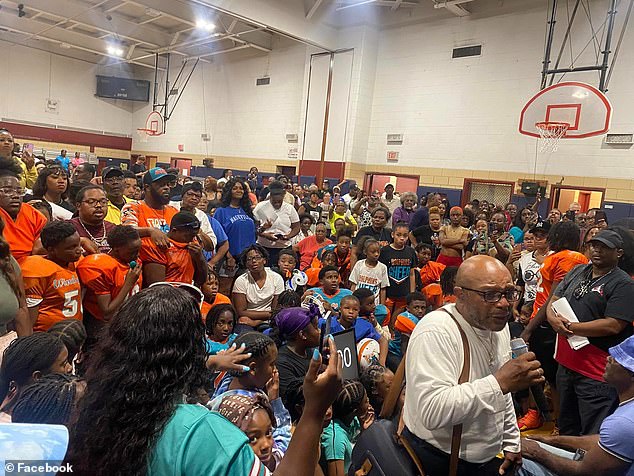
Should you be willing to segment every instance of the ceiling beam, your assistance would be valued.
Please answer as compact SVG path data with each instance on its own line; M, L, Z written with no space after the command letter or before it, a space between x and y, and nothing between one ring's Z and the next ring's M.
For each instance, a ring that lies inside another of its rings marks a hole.
M464 9L463 4L468 3L475 0L449 0L445 1L434 1L434 8L437 9L445 8L449 11L455 15L461 17L468 16L472 13L465 8Z
M323 2L323 0L314 0L314 3L306 14L306 19L311 19Z
M402 2L402 0L396 0L391 8L392 11L396 11L398 9Z

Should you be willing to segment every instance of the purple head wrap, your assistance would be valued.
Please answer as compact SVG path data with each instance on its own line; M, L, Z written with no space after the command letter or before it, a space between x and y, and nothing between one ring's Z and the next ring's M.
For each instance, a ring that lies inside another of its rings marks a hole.
M275 316L275 322L279 330L280 334L283 338L291 337L308 326L313 319L320 316L319 308L315 305L311 304L309 310L301 307L294 307L283 309Z

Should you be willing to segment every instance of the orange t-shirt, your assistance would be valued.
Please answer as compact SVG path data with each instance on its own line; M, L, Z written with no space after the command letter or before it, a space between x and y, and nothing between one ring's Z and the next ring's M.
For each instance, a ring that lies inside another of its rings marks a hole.
M232 304L230 299L226 296L220 293L217 293L213 302L209 303L204 300L201 306L201 311L203 322L206 322L206 317L208 313L211 309L217 305L222 304Z
M557 281L561 281L571 269L580 264L587 264L588 260L584 255L578 252L569 250L563 250L546 257L540 269L540 274L538 278L537 291L531 318L535 316L541 307L546 303L551 292L552 284Z
M64 319L74 318L82 321L81 289L78 277L75 271L75 263L69 264L69 268L64 268L42 256L26 256L21 265L25 289L26 298L28 307L39 306L37 319L33 328L34 332L46 331L55 323Z
M127 274L130 270L129 265L121 263L111 256L107 254L100 253L87 256L77 264L76 270L81 283L85 290L85 294L83 300L83 305L90 314L99 320L103 320L103 315L96 300L98 295L110 295L111 299L115 299L123 286ZM139 292L142 284L142 276L139 277L137 282L128 295L131 296ZM137 266L142 265L137 262Z
M29 204L23 203L17 216L15 222L4 209L0 208L0 214L4 220L5 226L3 235L9 244L12 256L20 263L28 256L31 255L34 243L39 237L42 230L47 223L45 216Z
M159 248L150 240L144 243L140 251L139 256L143 263L157 263L165 266L165 281L170 282L178 282L192 284L195 271L194 265L186 243L180 243L170 239L171 246L164 250Z
M446 267L444 264L433 261L429 261L424 267L420 269L420 275L422 283L423 288L430 284L439 282L441 273L443 272Z
M129 225L138 228L156 228L165 233L169 231L172 218L179 211L174 207L167 205L160 211L150 207L143 201L136 201L125 204L121 211L121 225ZM142 237L142 248L146 247L149 243L153 243L150 237Z

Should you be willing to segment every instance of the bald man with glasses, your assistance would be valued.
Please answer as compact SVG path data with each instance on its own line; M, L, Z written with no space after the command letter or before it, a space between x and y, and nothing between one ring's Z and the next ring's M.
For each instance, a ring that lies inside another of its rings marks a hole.
M512 304L520 298L509 272L501 262L489 256L479 255L468 259L460 266L456 279L454 292L458 300L426 315L418 324L410 337L406 361L406 391L404 413L405 435L412 444L428 474L449 474L449 463L454 425L463 425L459 455L458 475L486 475L513 474L514 467L521 464L520 433L517 424L511 393L544 382L543 371L532 352L511 360L510 338L507 323L511 316ZM470 370L465 383L458 384L464 361L463 342L460 329L464 332L470 351ZM497 453L504 453L504 460L496 458Z

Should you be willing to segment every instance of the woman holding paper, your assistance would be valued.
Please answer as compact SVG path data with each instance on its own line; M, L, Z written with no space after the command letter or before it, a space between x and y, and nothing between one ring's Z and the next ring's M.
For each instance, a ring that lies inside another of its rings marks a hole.
M629 275L617 266L623 254L623 242L621 236L613 230L603 230L589 241L592 263L578 266L571 270L556 289L546 312L548 321L558 335L555 357L559 365L557 373L557 386L560 396L560 413L558 422L561 435L579 436L598 433L602 421L614 411L618 405L617 391L605 382L603 377L609 349L632 335L632 323L634 319L634 309L630 301L634 293L634 282Z

